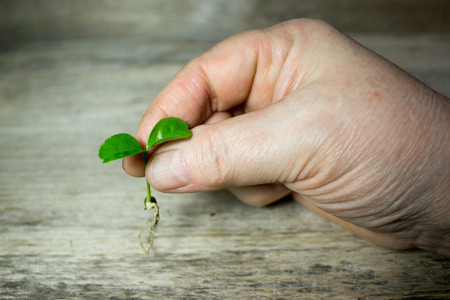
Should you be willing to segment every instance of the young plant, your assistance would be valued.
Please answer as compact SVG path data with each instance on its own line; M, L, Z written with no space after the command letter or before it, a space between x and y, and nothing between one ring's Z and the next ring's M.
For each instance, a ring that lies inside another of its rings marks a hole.
M115 160L125 158L125 157L141 153L143 158L144 166L144 171L148 162L147 154L150 149L155 146L173 140L189 138L192 134L185 122L175 117L168 117L160 120L153 128L149 136L145 150L142 149L138 141L131 135L124 133L114 135L107 139L101 146L98 153L100 159L105 163ZM151 189L150 184L146 180L147 190L147 196L145 199L145 209L149 211L154 210L154 214L152 224L150 228L149 245L146 249L142 241L141 237L150 222L150 217L137 237L144 252L148 255L151 248L152 248L154 235L156 231L159 220L159 207L155 198L151 196Z

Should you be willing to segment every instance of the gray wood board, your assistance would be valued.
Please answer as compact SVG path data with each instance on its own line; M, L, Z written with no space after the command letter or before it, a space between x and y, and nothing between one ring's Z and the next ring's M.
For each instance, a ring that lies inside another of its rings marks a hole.
M98 147L106 137L118 132L134 133L141 114L163 86L188 60L211 47L212 43L166 43L156 44L146 41L130 40L98 41L12 44L1 46L0 56L0 299L127 298L133 299L204 298L400 298L404 297L443 298L449 295L450 260L431 253L417 250L397 251L376 247L350 234L288 199L266 208L254 208L240 202L226 191L181 195L155 193L161 206L161 219L153 249L148 257L144 255L136 238L147 216L143 208L145 180L128 177L121 169L120 162L103 165L97 156ZM374 49L446 95L450 94L449 35L367 35L353 35L357 40Z
M213 0L129 0L125 1L109 0L96 1L86 0L1 0L0 5L0 42L23 40L48 40L120 38L143 38L153 40L185 40L207 41L221 39L244 30L271 26L278 23L295 18L315 18L327 21L343 31L377 32L450 31L450 23L448 19L450 8L447 0L339 0Z

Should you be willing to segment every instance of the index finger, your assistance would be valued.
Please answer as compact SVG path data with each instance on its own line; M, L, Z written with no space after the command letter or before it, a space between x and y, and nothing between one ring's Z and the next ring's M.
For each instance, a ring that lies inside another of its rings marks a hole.
M144 148L145 147L147 139L154 125L161 119L167 117L176 117L184 121L192 128L203 123L216 112L226 111L245 103L244 110L250 111L262 108L281 98L288 91L285 87L290 84L281 84L277 93L276 89L277 79L292 45L292 38L290 29L297 24L292 22L275 26L271 28L246 32L226 39L207 52L189 62L165 87L146 110L140 122L135 136ZM133 176L145 176L142 167L142 159L139 155L125 158L124 168L127 173Z
M176 117L186 122L190 128L194 127L204 122L216 112L225 111L244 102L247 98L251 88L256 68L257 55L252 47L248 48L244 43L245 38L237 36L220 43L204 54L194 59L181 69L178 73L163 89L147 109L141 119L135 136L143 148L146 147L148 137L155 124L161 119L167 117ZM144 176L143 164L141 155L126 157L123 161L123 169L130 175L139 177Z
M153 126L162 118L171 116L179 118L186 122L191 128L201 124L215 112L225 111L242 103L248 98L256 70L257 54L254 47L247 47L249 40L246 34L241 34L220 43L204 54L192 60L184 67L179 72L163 89L146 110L139 124L136 134L137 139L144 145Z

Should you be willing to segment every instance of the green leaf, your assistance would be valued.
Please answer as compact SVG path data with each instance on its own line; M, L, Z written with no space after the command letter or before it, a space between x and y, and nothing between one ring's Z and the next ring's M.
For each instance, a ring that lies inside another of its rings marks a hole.
M143 152L143 151L138 141L132 136L128 134L124 133L120 133L112 136L106 140L101 146L98 154L100 159L105 163Z
M147 146L147 150L156 145L170 141L180 139L188 138L193 134L189 129L187 124L183 121L177 118L173 117L168 117L160 120L154 127L149 136Z

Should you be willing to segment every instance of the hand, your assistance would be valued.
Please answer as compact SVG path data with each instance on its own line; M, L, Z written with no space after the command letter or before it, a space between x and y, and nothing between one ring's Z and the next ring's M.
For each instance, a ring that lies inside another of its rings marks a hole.
M195 192L228 188L243 201L256 206L269 204L291 193L298 202L356 234L378 245L399 249L418 247L450 255L450 104L449 99L435 92L394 65L370 51L323 22L311 20L293 20L268 29L248 32L229 38L187 64L161 92L146 111L139 125L136 136L144 145L151 128L160 118L172 116L184 119L193 130L193 137L185 141L170 143L159 148L152 154L146 172L147 178L153 187L164 192ZM124 161L124 168L130 175L141 176L142 161L134 157Z

